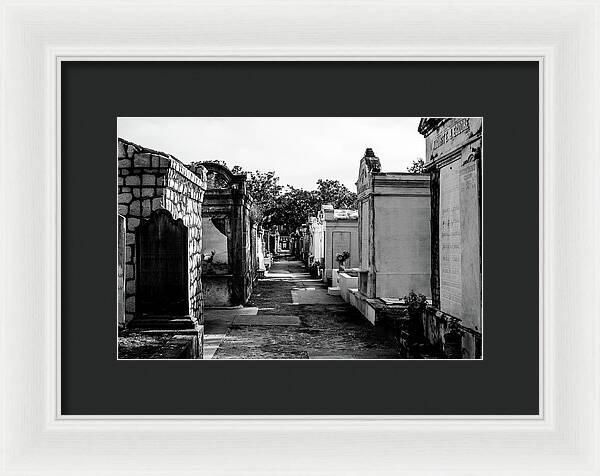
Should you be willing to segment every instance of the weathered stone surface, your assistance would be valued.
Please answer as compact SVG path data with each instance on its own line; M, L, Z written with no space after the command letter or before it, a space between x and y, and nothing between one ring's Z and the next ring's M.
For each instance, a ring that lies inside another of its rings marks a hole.
M126 284L125 289L127 294L134 294L135 292L135 281L132 279L128 279L126 282Z
M118 203L121 204L126 204L130 202L133 198L132 194L130 193L120 193L118 196Z
M125 308L126 312L130 312L131 313L135 312L135 296L131 296L127 298L125 304Z
M122 141L118 140L117 143L117 155L118 159L121 159L126 157L126 147L124 143Z
M143 201L142 206L142 216L149 216L151 213L151 200L147 199Z
M133 186L140 185L140 177L138 176L129 176L125 178L125 185Z
M123 167L130 167L131 165L131 160L129 159L122 159L118 161L118 165L120 168Z
M152 211L156 210L162 207L162 198L159 197L157 198L152 199Z
M182 175L192 174L199 179L205 180L206 168L210 168L212 175L222 177L212 182L202 204L202 252L207 258L202 264L202 288L207 306L225 306L243 304L249 299L255 270L251 263L250 236L250 214L251 198L246 192L245 175L234 175L227 168L217 164L190 164L187 170L178 170L176 175L168 174L169 183L172 194L166 193L166 206L171 206L172 195L184 190L185 181L177 178ZM196 210L200 210L200 203L176 201L173 205L182 215L197 216ZM202 198L202 188L195 188L191 191L195 197ZM197 253L196 249L192 248L191 253ZM171 187L171 180L176 183Z
M432 239L432 258L434 294L434 304L449 315L462 320L461 325L476 332L481 330L481 310L482 300L481 277L481 200L482 118L422 118L418 129L426 138L426 165L435 179L437 203L432 204L431 218L436 234Z
M137 154L134 156L133 163L134 167L138 167L142 168L147 167L152 167L151 158L149 154Z
M155 195L155 189L153 188L142 188L141 192L141 196L144 197L151 197Z
M300 326L300 320L297 316L287 315L259 315L255 316L242 315L235 317L234 325L241 326Z
M125 306L124 308L125 300L124 280L125 266L125 230L126 226L125 224L126 220L124 216L118 215L118 237L117 282L117 299L118 321L121 326L125 323Z
M135 230L139 224L140 220L138 218L132 217L127 219L127 230L130 231L135 231Z
M155 176L147 174L144 174L142 177L142 185L146 186L149 185L154 186L156 182L156 180Z
M132 193L135 198L139 198L141 195L141 189L139 188L132 188Z
M118 207L118 213L121 215L126 216L128 213L128 206L124 204L119 204Z
M135 200L130 203L129 210L129 214L135 216L140 216L140 200Z
M132 262L133 252L133 246L129 245L127 246L126 247L126 261L127 263Z

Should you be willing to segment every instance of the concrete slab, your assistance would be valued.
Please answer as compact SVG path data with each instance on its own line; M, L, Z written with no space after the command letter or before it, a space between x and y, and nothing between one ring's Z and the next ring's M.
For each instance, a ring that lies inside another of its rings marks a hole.
M327 354L316 352L312 352L308 352L309 359L314 360L338 360L355 359L354 355Z
M345 303L340 296L331 296L327 294L325 289L316 289L314 290L302 289L291 290L292 298L292 302L295 304L330 304L332 305Z
M226 332L222 333L216 334L205 334L204 339L204 347L203 360L211 360L218 349L226 335Z
M331 296L341 296L341 291L340 287L328 287L327 293Z
M283 315L263 315L251 316L245 315L247 316L237 316L233 324L237 326L300 326L300 320L297 316Z
M220 318L231 316L232 317L240 315L257 315L258 311L258 307L238 307L234 308L204 308L204 317L205 319Z

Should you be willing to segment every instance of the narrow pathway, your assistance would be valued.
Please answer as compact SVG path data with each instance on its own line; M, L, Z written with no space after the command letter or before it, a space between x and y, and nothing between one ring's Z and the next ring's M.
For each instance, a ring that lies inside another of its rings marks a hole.
M343 301L340 296L328 296L326 287L319 279L311 279L301 262L284 257L274 263L264 279L260 279L246 307L228 309L205 309L205 358L222 359L351 359L400 358L393 343L376 335L374 329L358 311Z

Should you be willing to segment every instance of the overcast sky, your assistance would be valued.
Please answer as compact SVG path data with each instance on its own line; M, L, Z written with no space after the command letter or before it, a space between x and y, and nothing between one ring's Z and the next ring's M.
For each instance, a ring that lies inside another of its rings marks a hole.
M246 170L275 171L280 178L280 184L314 190L318 178L341 180L351 191L356 191L355 183L357 179L359 162L367 147L371 147L379 158L384 172L405 172L416 158L424 158L425 140L417 131L419 118L358 117L354 118L244 117L182 117L178 118L156 117L128 118L118 118L118 136L145 147L169 153L185 163L215 159L224 160L230 168L237 164Z

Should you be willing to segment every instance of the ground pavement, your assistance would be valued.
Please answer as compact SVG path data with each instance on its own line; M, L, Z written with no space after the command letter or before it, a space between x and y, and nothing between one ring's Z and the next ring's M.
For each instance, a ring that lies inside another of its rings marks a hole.
M311 279L300 261L295 261L286 256L276 261L264 278L260 280L246 306L231 309L205 309L205 326L204 359L355 359L396 358L400 357L395 345L390 340L376 335L373 327L356 309L344 302L341 297L327 295L327 289L319 279Z

